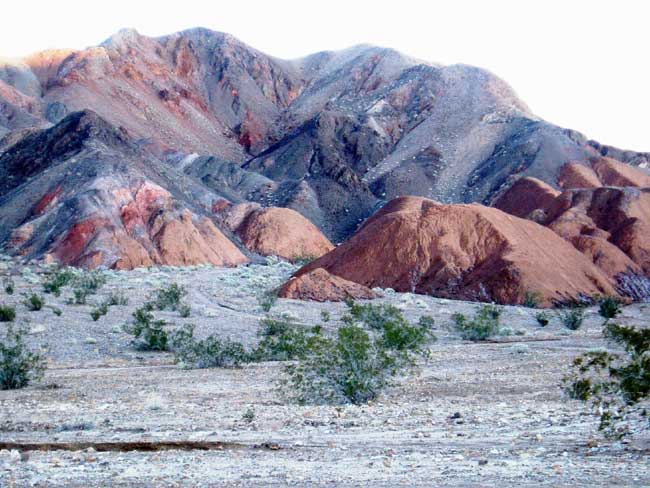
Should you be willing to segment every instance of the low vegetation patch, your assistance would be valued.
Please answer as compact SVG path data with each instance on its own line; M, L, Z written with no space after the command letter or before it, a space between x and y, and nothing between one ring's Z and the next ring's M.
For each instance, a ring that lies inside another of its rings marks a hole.
M500 333L500 318L501 310L497 307L493 305L482 305L472 319L468 319L464 314L457 313L452 316L453 322L453 328L464 340L477 341L484 341Z
M559 318L565 327L570 330L578 330L582 326L584 319L585 312L583 307L572 307L567 309L558 311Z
M542 296L539 292L535 292L527 291L524 296L522 303L523 307L534 308L538 308L542 300Z
M228 339L223 340L211 335L198 341L194 336L194 326L189 324L184 326L173 335L172 344L176 362L188 368L205 368L228 367L235 367L251 360L250 356L247 352L242 344Z
M172 282L168 287L162 288L156 291L155 296L152 302L155 309L160 310L164 310L177 311L182 305L182 300L187 294L187 290L182 286Z
M33 311L38 311L42 310L42 309L45 304L45 302L42 296L35 293L32 293L24 298L23 303L27 308L28 310Z
M274 288L270 290L267 290L262 293L258 295L257 299L261 309L267 313L271 310L276 303L278 298L277 296L277 292Z
M14 293L15 289L15 284L12 278L8 276L3 279L3 286L4 290L7 295L11 295Z
M62 288L70 284L75 279L75 272L67 267L66 269L57 270L47 275L43 283L43 290L45 293L52 294L59 296Z
M600 419L599 429L610 437L621 437L631 433L631 425L636 424L645 429L650 428L650 421L648 417L648 400L650 396L650 329L641 329L630 326L623 326L606 322L604 326L604 334L610 344L619 350L591 351L580 356L574 360L571 374L564 378L565 390L571 398L591 403L594 412Z
M541 327L545 327L549 324L550 320L549 315L545 312L538 312L535 316L536 320Z
M252 358L258 361L284 361L298 359L303 359L324 344L325 340L322 335L322 330L321 326L308 327L295 324L294 320L285 316L278 317L267 317L262 320L260 333L261 339L258 346L252 353Z
M145 306L136 310L133 314L133 319L130 324L126 324L123 328L127 333L133 336L133 343L136 349L146 351L166 351L170 348L168 344L169 338L166 329L167 323L163 320L156 320L153 314Z
M613 319L622 312L622 307L623 303L621 299L617 297L611 296L607 296L602 298L598 301L599 305L599 315L608 320Z
M16 312L14 307L6 305L0 305L0 322L11 322L15 320L16 316Z
M119 291L115 291L110 293L105 303L109 306L124 306L128 305L129 301L124 292Z
M93 309L90 313L91 317L94 320L92 321L96 321L100 318L108 313L109 308L107 303L104 303Z
M0 389L6 390L22 388L28 385L28 384L41 378L45 368L45 358L40 354L32 351L27 345L25 339L28 333L27 328L24 327L14 328L11 323L7 328L5 335L0 341Z

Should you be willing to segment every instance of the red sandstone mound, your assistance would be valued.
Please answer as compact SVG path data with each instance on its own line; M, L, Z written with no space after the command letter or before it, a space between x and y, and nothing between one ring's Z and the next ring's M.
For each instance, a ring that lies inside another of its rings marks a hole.
M539 211L544 212L552 205L555 199L560 193L552 187L540 180L530 177L525 177L518 180L505 192L498 197L493 206L512 215L523 218L530 218L537 221L539 217ZM534 211L538 211L536 215Z
M374 298L377 296L372 290L367 287L328 273L324 268L317 268L292 278L281 287L279 291L279 296L286 298L303 299L312 300L321 302L326 301L341 301L347 298L366 299Z
M558 182L561 187L565 189L584 188L595 188L603 186L632 187L650 187L650 175L639 169L611 158L605 157L591 159L588 163L571 162L564 165L561 169L558 178Z
M248 250L267 256L274 255L290 260L319 257L335 248L331 242L311 222L294 210L276 207L264 208L258 204L247 203L227 207L217 212L225 226L237 235Z
M650 234L650 189L604 187L589 189L576 189L568 190L561 194L549 209L546 224L557 233L591 256L594 262L600 266L612 276L628 271L638 273L650 274L650 243L647 238Z
M539 292L545 304L601 293L616 294L609 278L587 258L554 232L530 221L511 216L497 209L476 205L443 205L424 198L404 197L393 200L371 217L351 239L326 255L296 272L296 280L321 267L334 276L369 287L390 287L402 292L414 292L450 298L511 303L520 303L527 292ZM316 292L305 285L300 291L288 292L289 284L283 287L281 295L309 299Z

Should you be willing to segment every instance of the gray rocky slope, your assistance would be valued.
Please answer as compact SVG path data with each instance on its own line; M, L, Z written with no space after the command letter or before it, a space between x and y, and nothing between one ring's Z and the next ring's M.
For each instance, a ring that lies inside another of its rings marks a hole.
M25 130L41 129L59 121L69 112L90 109L111 124L127 132L134 142L189 176L234 200L245 199L294 208L315 222L331 239L344 240L384 201L403 194L426 196L446 202L487 201L516 176L533 175L555 186L558 169L568 161L584 161L603 153L630 164L647 165L650 156L600 145L573 131L557 127L535 116L504 81L485 70L465 65L442 66L409 58L393 50L363 45L336 52L323 52L288 62L265 55L226 34L195 29L159 38L144 37L132 30L121 31L99 46L80 51L46 51L20 61L0 64L0 129L5 135L0 151L20 139Z

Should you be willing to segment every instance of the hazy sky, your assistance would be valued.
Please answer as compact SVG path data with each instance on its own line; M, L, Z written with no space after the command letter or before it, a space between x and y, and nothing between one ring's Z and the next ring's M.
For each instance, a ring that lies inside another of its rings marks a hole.
M330 0L309 1L269 0L264 1L240 0L219 1L177 0L173 2L132 0L86 1L67 0L5 0L0 8L0 57L15 57L47 48L60 47L80 48L97 44L121 28L134 27L142 34L156 36L196 26L227 32L262 51L278 57L292 58L327 49L338 49L361 43L370 43L394 48L412 56L444 64L463 63L487 68L508 82L535 113L556 124L578 130L601 142L629 149L650 151L649 117L650 113L650 70L648 63L650 2L643 0L562 0L526 1L484 0L422 1L400 0L388 1Z

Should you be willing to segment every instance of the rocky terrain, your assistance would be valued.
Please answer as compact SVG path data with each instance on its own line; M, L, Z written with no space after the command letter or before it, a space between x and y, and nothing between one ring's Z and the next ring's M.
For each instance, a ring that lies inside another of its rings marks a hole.
M620 150L592 141L575 131L559 128L536 117L505 82L485 70L463 65L443 66L410 58L393 50L364 45L337 52L323 52L292 61L278 60L246 45L231 36L203 29L194 29L159 38L147 38L130 29L118 33L99 46L80 51L46 51L21 60L0 63L0 139L0 152L31 133L58 123L75 111L92 110L108 125L168 166L237 204L244 200L298 210L336 244L349 237L380 205L397 196L417 195L448 203L487 202L520 176L536 177L557 188L564 180L567 164L585 164L604 155L615 164L647 167L650 155ZM162 185L177 199L176 189Z
M88 305L67 305L68 289L59 298L46 294L46 306L41 312L29 312L20 303L22 293L42 291L43 265L19 266L3 260L3 274L12 273L17 287L13 296L2 295L2 302L16 304L20 319L30 325L29 343L34 347L47 344L48 369L42 381L21 390L0 391L0 445L58 444L42 450L0 450L0 483L4 486L354 486L372 484L378 486L483 486L498 483L509 486L648 486L650 474L646 461L649 438L642 430L624 442L603 439L597 432L597 422L585 405L565 398L559 385L572 359L581 352L602 348L601 318L590 308L583 329L568 332L556 317L543 329L534 320L535 309L504 307L502 322L514 334L489 343L465 343L447 328L454 312L471 313L477 304L383 290L375 303L393 303L412 321L424 314L433 315L438 342L431 346L431 357L369 405L337 407L297 406L283 397L277 383L283 374L283 363L256 363L233 369L186 370L174 364L170 354L136 351L120 327L154 290L173 281L188 287L192 316L183 319L174 312L160 312L160 316L176 324L194 322L200 335L212 333L250 343L256 342L259 321L265 314L255 300L260 293L285 281L296 267L276 260L237 268L198 267L105 272L109 280ZM332 318L325 328L337 327L345 306L339 303L319 303L280 299L271 312L289 314L306 324L319 323L321 311L328 311ZM88 317L93 303L120 289L129 296L129 305L111 307L109 314L94 322ZM648 326L647 305L625 306L620 323ZM50 305L61 309L61 316L53 314Z

